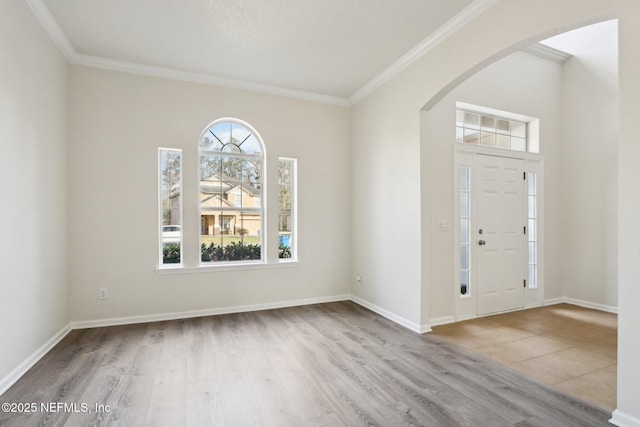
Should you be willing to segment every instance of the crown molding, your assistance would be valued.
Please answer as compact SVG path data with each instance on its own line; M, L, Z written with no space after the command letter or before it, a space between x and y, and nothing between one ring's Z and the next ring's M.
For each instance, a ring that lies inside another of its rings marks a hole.
M468 6L445 24L363 86L349 98L329 95L228 78L207 74L118 60L110 58L81 54L75 50L45 4L43 0L25 0L37 19L55 44L69 61L73 64L134 74L203 84L240 90L244 90L326 104L341 106L349 106L358 102L384 83L399 73L417 60L447 37L454 33L495 3L498 0L475 0Z
M163 78L240 90L244 90L326 104L342 106L351 106L347 98L294 89L227 78L202 73L198 73L164 67L154 66L102 57L81 54L76 51L52 15L43 0L25 0L37 19L53 41L70 63L84 66L147 76Z
M521 49L525 52L539 57L545 59L561 64L568 60L572 55L563 51L548 46L541 43L536 43Z
M497 2L497 0L474 0L473 2L436 31L430 35L400 58L367 83L352 95L349 99L352 105L360 101L384 83L398 74L425 54L449 36L457 31L483 12Z
M227 78L201 73L192 72L165 67L146 65L138 63L82 54L75 54L71 60L72 64L96 68L141 75L175 80L240 90L244 90L326 104L342 106L350 106L349 100L345 98L298 90L234 79Z
M66 58L71 62L76 53L75 50L63 32L55 19L54 19L49 10L42 0L25 0L35 16L54 43L61 51Z

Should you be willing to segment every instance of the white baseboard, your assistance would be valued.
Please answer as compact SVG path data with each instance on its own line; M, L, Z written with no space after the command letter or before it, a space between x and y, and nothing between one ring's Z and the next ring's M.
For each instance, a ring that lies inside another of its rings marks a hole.
M455 316L450 315L452 316L446 316L430 319L429 323L431 327L453 323L457 321L455 317Z
M566 298L562 297L558 297L560 298L546 299L544 300L543 305L544 306L559 304L564 303L566 302Z
M609 421L610 423L619 427L640 427L640 419L636 417L626 414L621 411L617 409L612 412L612 417Z
M544 305L552 305L556 304L565 303L587 308L593 309L606 312L617 314L618 312L618 307L601 304L567 297L563 297L546 300L544 301Z
M390 320L415 332L420 334L431 331L429 325L419 325L393 313L359 297L351 295L350 299L354 302Z
M429 324L421 324L418 333L422 334L432 332L431 325Z
M565 301L566 303L575 305L583 307L616 314L618 313L618 307L614 306L610 306L602 304L594 303L582 300L575 299L571 298L566 298Z
M478 318L478 316L473 314L470 314L466 315L462 315L457 317L455 321L458 322Z
M112 318L73 322L71 324L71 329L82 329L100 327L132 324L202 317L218 315L257 311L283 308L349 300L350 295L338 295L335 296L311 298L296 300L282 301L270 303L225 307L209 309L146 315Z
M45 343L34 352L11 372L0 380L0 396L4 393L13 385L30 369L56 345L72 330L69 324L60 330Z
M543 302L541 305L541 303L537 301L531 303L525 304L524 308L527 309L537 308L543 306L544 304Z

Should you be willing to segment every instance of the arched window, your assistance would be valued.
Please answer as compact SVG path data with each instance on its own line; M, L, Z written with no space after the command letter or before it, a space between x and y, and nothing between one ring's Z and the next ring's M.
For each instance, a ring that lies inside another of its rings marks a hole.
M264 238L264 199L265 151L261 136L248 124L236 119L219 119L211 124L201 133L198 152L199 164L199 198L201 262L205 263L229 261L250 261L263 260L265 256L263 248Z

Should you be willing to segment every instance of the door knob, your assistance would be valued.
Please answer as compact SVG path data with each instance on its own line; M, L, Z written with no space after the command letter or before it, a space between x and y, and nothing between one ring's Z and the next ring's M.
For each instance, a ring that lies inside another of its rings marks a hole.
M486 244L486 241L482 240L479 240L478 243L478 245L482 246Z

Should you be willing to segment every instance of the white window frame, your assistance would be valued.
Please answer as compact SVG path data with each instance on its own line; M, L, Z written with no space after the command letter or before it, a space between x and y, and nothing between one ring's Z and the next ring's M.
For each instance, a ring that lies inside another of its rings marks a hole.
M292 162L291 191L291 219L292 223L290 227L291 229L291 238L290 242L291 254L291 258L277 258L280 263L298 262L299 235L298 230L298 202L297 198L298 192L298 181L297 172L298 162L296 158L286 157L279 157L277 161L288 161ZM278 205L278 222L280 221L280 210ZM279 240L279 230L280 226L278 223L278 238Z
M164 269L181 268L184 264L184 211L184 198L183 185L184 165L183 152L181 149L158 147L158 154L158 236L158 269ZM163 250L164 246L163 241L163 205L162 207L163 198L162 191L163 193L162 152L175 152L180 154L179 192L181 199L179 211L180 221L180 237L179 241L180 249L180 263L175 263L165 264L163 261Z
M247 128L255 136L261 147L261 188L260 197L262 201L267 200L267 156L266 147L263 139L257 130L247 122L236 118L229 117L225 117L213 121L207 125L201 133L197 143L198 144L196 164L197 172L197 208L196 210L198 215L197 224L200 224L202 215L200 197L200 188L202 177L202 171L200 166L201 156L207 153L200 150L200 142L213 126L223 123L228 123L237 124ZM267 262L268 245L264 230L267 223L267 210L263 202L257 211L261 219L259 231L260 260L250 260L203 262L201 258L200 250L201 244L201 235L197 237L198 247L198 264L200 267L215 268L226 266L243 266L255 264L263 264ZM230 153L226 157L224 153L214 154L221 157L254 158L258 156L239 153ZM241 207L242 210L251 211L255 207ZM198 234L201 230L198 226Z
M295 233L295 245L292 249L292 257L281 261L278 257L277 242L274 246L273 236L278 234L278 226L277 221L267 221L271 216L268 212L274 213L273 208L278 209L277 202L269 201L267 182L273 182L273 177L269 178L268 171L278 164L268 166L268 158L264 141L251 125L241 120L232 118L222 118L211 123L205 127L203 133L216 123L231 121L245 126L257 135L262 146L262 193L254 196L254 203L249 208L255 207L259 203L262 221L260 229L261 260L216 262L206 263L201 262L200 241L201 223L200 200L200 153L199 144L194 154L185 159L184 149L168 149L181 152L180 192L184 195L180 206L181 228L181 255L180 264L162 264L162 234L161 185L160 166L158 170L158 195L159 199L158 218L158 256L159 262L155 272L159 274L193 274L226 271L241 271L280 268L295 268L299 262L298 250L299 246L298 217L298 189L297 159L288 157L282 158L295 160L294 177L292 192L292 233ZM196 187L196 192L190 191L184 196L185 175L187 179L186 185L190 188ZM193 164L198 172L192 174L189 167L185 170L185 164ZM160 165L160 153L158 154L158 165ZM158 150L168 150L161 146ZM194 187L192 179L197 179ZM186 219L183 211L187 212Z
M475 285L475 271L473 271L472 260L473 245L472 238L473 234L472 229L475 220L472 216L473 212L472 208L475 196L472 192L473 188L473 179L475 171L473 164L461 164L457 166L458 177L457 220L456 228L458 237L456 241L458 254L458 258L457 262L458 268L458 288L460 292L458 296L460 298L467 299L472 298ZM461 214L460 200L463 193L469 194L468 216L463 218ZM463 192L460 179L460 172L464 168L468 168L468 189ZM464 218L468 221L468 243L462 243L461 223ZM464 246L468 247L468 263L467 268L462 269L461 254L461 250ZM462 274L464 270L467 274L468 278L467 283L467 290L463 295L461 289L462 283Z
M533 154L539 154L540 150L539 133L539 119L533 117L512 113L491 108L460 102L456 102L456 116L458 111L485 116L500 120L505 120L522 124L526 127L525 134L525 150L523 151L480 144L470 144L462 142L457 142L456 145L468 145L484 147L503 152L528 153ZM458 127L456 118L456 129Z
M242 201L243 203L242 189L236 191L235 190L233 194L234 196L234 204L238 205L236 206L241 206L243 205Z
M538 211L538 175L536 171L526 171L527 181L527 216L528 220L527 231L528 260L527 265L527 288L534 289L538 287L538 282L539 278L538 269L539 260L538 241L539 216ZM533 244L534 262L531 262L531 244ZM533 194L529 188L532 182L534 183ZM531 208L534 212L534 216L530 216ZM533 267L533 281L530 271Z

